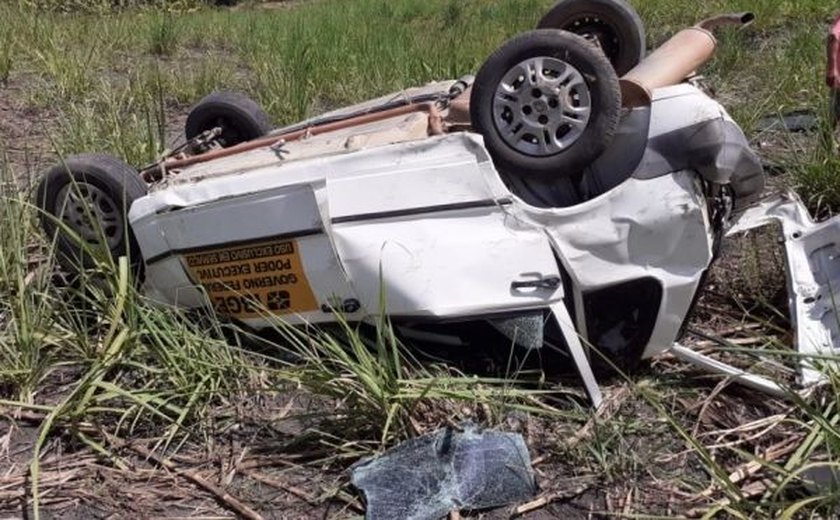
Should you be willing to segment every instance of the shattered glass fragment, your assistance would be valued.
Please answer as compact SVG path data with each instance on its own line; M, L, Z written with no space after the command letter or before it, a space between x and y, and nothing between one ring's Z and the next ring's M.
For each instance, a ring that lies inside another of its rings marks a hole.
M352 483L364 493L367 503L367 520L389 519L430 520L441 518L452 510L476 510L502 506L527 500L534 496L536 487L527 448L521 435L491 431L480 431L471 425L462 432L447 428L407 441L379 456L362 460L352 470Z
M544 332L544 318L541 312L527 316L521 316L513 318L499 319L488 320L491 325L513 343L527 349L540 349L544 342L543 334Z

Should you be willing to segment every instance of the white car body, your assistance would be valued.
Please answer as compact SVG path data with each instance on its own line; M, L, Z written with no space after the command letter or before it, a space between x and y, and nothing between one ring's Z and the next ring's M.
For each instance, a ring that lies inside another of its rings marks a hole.
M557 318L566 341L595 401L597 392L578 340L611 350L633 343L634 356L647 358L673 348L714 256L714 247L728 221L714 223L709 185L731 183L745 164L754 186L764 187L759 165L724 108L693 86L686 84L656 90L637 155L624 161L640 163L615 180L607 171L601 192L571 204L535 203L514 173L499 174L480 136L465 130L428 137L425 114L414 113L287 143L282 149L262 148L186 167L153 186L149 194L133 203L128 217L145 261L145 293L158 301L187 308L210 307L255 328L271 326L278 316L290 324L333 322L340 311L348 320L365 320L384 312L397 322L484 320L539 313ZM617 323L599 323L597 334L590 329L604 314L588 297L600 294L607 300L636 297L638 309ZM689 144L710 125L728 129L715 134L714 155L705 158L709 143ZM451 83L432 85L416 92L445 91ZM559 190L565 180L558 178L546 190ZM670 158L670 141L680 141ZM628 126L628 140L640 129Z

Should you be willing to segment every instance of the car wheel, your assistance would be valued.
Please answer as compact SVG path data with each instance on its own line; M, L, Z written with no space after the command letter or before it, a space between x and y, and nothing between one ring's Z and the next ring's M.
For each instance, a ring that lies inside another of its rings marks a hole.
M185 126L185 134L187 139L191 139L206 131L217 127L222 130L219 139L223 147L228 147L266 135L273 129L269 116L256 102L243 94L235 92L222 91L210 94L197 103L189 113Z
M574 175L599 156L610 142L618 125L621 103L618 77L602 52L584 38L565 31L542 29L522 34L508 41L487 60L477 74L471 95L470 108L473 127L483 135L485 144L498 166L512 174L559 175Z
M551 28L565 30L582 36L597 43L609 59L619 76L624 75L641 61L645 54L645 34L644 25L635 9L624 0L560 0L540 21L537 28Z
M127 223L127 212L133 201L147 194L147 187L135 170L123 162L111 156L99 154L82 154L69 157L45 172L36 192L36 202L41 211L40 222L48 238L54 241L59 264L70 273L77 273L83 269L95 266L90 253L103 245L114 259L127 255L134 271L138 275L142 262L136 241ZM73 232L78 238L64 232L65 227Z

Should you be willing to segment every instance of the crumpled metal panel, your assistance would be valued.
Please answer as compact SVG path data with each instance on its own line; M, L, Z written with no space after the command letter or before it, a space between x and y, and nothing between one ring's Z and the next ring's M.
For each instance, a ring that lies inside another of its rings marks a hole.
M544 230L550 236L576 291L573 296L576 309L583 309L582 293L641 278L652 277L662 283L663 295L656 326L643 356L650 357L669 349L675 340L699 286L702 275L712 260L712 240L704 196L697 175L689 171L682 171L648 180L631 179L597 199L569 208L541 209L515 204L507 210L516 218ZM587 338L582 313L577 312L577 329Z
M681 85L658 90L652 108L650 133L645 153L634 174L635 178L650 178L671 172L687 169L696 171L707 181L722 184L729 183L734 192L736 209L740 209L755 201L764 189L765 178L759 157L751 150L748 139L722 106L693 86Z
M443 517L451 511L483 509L502 506L528 500L536 494L536 486L527 447L521 435L491 431L482 432L472 426L460 432L447 428L407 441L378 457L361 460L352 470L352 484L364 492L367 503L366 519L371 520L433 520Z
M798 351L806 356L800 362L801 383L806 386L822 381L825 376L819 369L820 357L840 355L840 315L837 310L840 303L840 216L821 223L814 223L805 207L795 194L789 193L782 196L767 200L746 211L726 234L733 235L775 222L781 223L786 257L789 301L791 318L796 331L795 341Z

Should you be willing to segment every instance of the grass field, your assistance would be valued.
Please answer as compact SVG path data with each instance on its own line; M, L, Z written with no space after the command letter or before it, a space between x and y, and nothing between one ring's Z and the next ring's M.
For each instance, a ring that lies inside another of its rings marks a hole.
M216 89L244 90L262 103L278 125L408 86L475 72L487 55L508 37L534 26L552 0L315 0L210 10L185 1L178 9L133 7L118 11L80 0L77 7L94 5L93 12L36 10L27 2L0 3L0 516L32 511L35 517L263 515L268 518L359 517L360 506L348 483L346 468L359 458L436 427L470 420L523 433L535 460L545 505L527 518L692 516L754 518L831 517L840 499L834 488L809 489L801 477L807 469L838 465L840 377L810 400L777 401L702 375L665 356L635 375L606 382L606 405L594 416L582 403L577 383L510 369L483 379L443 365L419 364L398 343L386 322L367 343L353 326L303 332L278 325L274 341L251 337L216 319L153 306L134 290L126 264L104 261L77 290L59 285L29 197L39 172L58 157L84 151L110 152L136 165L148 163L176 141L191 103ZM828 133L824 66L826 30L838 6L829 0L715 1L640 0L633 2L646 22L650 48L687 25L720 12L754 10L758 21L747 29L722 33L717 58L701 72L776 173L770 184L795 187L819 214L840 209L839 163ZM685 340L701 348L715 347L733 361L789 381L790 374L774 364L732 352L747 345L775 361L790 361L790 324L786 314L779 257L758 238L735 241L713 274ZM805 109L817 114L821 129L802 135L762 129L762 118Z

